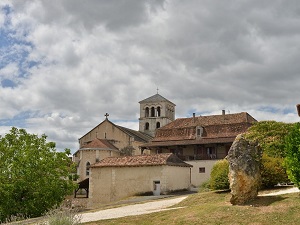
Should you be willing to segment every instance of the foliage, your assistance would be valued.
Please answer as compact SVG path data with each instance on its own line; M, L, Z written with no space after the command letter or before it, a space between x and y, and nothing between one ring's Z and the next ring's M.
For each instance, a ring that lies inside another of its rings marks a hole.
M131 146L127 146L121 149L120 150L120 155L123 156L132 156L133 154L134 148Z
M224 159L216 162L213 166L210 176L210 188L214 190L218 190L229 189L229 181L228 177L229 169L229 164L227 160L225 159Z
M199 186L198 192L205 192L210 191L210 180L208 180L204 182Z
M55 147L55 143L51 142L46 142L46 135L39 136L27 133L24 129L13 128L4 137L0 136L0 221L4 221L5 219L15 215L21 215L25 217L34 217L39 216L54 206L59 204L63 200L65 195L71 193L74 187L73 182L67 179L69 174L72 169L72 163L68 157L70 150L66 149L65 152L56 152Z
M287 173L290 180L295 183L295 184L299 189L300 187L300 137L300 123L295 123L297 124L294 124L293 128L289 134L286 138L285 143L285 149L286 153L285 164L287 168Z
M263 154L262 159L261 171L261 175L262 181L261 188L265 189L274 187L276 184L281 183L287 183L288 181L286 170L283 165L284 158L276 158L268 156L265 154Z
M82 217L78 212L78 210L75 210L70 208L58 207L58 208L51 210L50 211L46 213L46 221L38 224L40 225L76 225L80 224Z
M285 137L289 132L291 129L293 125L291 124L281 122L271 121L261 121L254 124L248 130L245 135L246 139L258 142L266 155L273 157L279 157L283 158L285 157L284 146L285 141Z

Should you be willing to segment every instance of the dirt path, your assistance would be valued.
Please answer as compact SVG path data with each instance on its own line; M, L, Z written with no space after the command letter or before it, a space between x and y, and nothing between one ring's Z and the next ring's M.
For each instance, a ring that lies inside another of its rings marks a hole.
M181 208L182 207L172 208L167 208L180 202L186 198L188 197L186 196L182 196L176 198L160 200L156 201L139 204L130 205L116 208L103 210L95 212L86 213L82 214L82 218L81 222L89 222L107 219L117 218L136 215L147 214L151 213L165 210L169 210Z

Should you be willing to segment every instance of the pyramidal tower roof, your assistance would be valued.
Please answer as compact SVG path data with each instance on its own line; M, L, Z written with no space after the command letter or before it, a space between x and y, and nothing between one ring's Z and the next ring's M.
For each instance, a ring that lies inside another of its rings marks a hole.
M167 102L165 101L172 103L174 106L175 104L170 101L159 94L158 93L141 101L138 103L145 103L160 102Z

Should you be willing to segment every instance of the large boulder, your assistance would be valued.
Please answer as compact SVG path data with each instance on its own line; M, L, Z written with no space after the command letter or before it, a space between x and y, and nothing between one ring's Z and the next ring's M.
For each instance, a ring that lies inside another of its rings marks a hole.
M243 134L239 134L236 138L231 147L228 153L227 158L229 162L229 178L231 193L231 197L230 202L234 205L242 205L253 199L257 196L261 180L260 172L260 168L262 152L258 144L249 141L244 138Z

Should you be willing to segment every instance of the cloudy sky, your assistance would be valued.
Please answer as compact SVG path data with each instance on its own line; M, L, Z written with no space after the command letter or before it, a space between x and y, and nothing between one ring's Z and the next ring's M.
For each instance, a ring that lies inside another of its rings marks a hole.
M69 148L74 152L78 147L78 139L102 121L106 112L110 114L109 119L117 124L138 130L139 101L156 94L158 88L160 94L176 104L176 117L188 117L194 112L198 115L220 114L223 108L228 113L246 111L258 120L274 120L288 122L298 122L295 105L300 102L300 0L229 0L225 1L207 0L91 0L87 1L75 0L13 0L0 0L0 135L8 132L12 126L24 128L29 132L48 135L48 141L56 141L58 150Z

